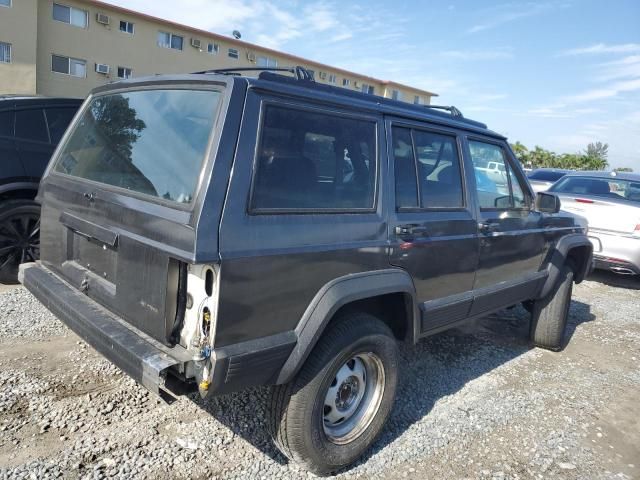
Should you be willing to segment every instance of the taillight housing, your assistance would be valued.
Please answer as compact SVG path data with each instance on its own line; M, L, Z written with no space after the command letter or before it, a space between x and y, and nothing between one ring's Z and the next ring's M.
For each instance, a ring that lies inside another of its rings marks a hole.
M634 236L640 237L640 223L637 223L635 227L633 233Z

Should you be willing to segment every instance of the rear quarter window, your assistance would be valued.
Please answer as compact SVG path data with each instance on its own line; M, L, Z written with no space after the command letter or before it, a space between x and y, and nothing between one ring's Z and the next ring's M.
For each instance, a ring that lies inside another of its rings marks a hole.
M377 171L376 124L374 120L354 118L342 115L267 104L265 109L256 159L256 169L250 207L252 212L281 211L293 212L312 211L335 211L372 210L375 206L375 188Z
M203 90L173 89L159 89L107 94L96 97L88 106L77 121L56 162L54 171L178 203L189 203L193 200L194 192L207 149L219 101L220 92Z

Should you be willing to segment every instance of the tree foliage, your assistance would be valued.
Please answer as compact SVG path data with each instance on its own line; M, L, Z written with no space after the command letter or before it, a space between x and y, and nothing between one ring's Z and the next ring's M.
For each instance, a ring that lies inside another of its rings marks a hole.
M523 166L530 168L554 168L576 170L605 170L608 166L608 144L599 142L589 144L584 152L559 154L545 149L539 146L535 146L533 150L529 150L526 146L519 142L511 145L514 153Z

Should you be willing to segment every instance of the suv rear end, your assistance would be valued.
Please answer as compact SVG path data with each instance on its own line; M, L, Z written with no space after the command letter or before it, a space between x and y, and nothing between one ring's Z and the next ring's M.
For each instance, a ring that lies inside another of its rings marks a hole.
M217 226L228 175L216 175L218 150L233 146L221 144L222 130L239 128L237 115L225 115L233 90L233 78L214 80L192 76L181 76L151 83L143 81L120 83L97 90L86 100L76 121L63 139L42 181L38 199L43 206L41 228L42 249L40 265L29 265L21 271L23 283L70 327L102 353L149 389L165 396L174 384L191 383L206 362L211 345L210 330L194 326L182 337L187 301L197 302L211 322L215 309L215 290L213 286L217 257ZM206 242L198 246L198 230L206 233ZM206 217L199 217L203 207L207 209ZM202 288L194 293L188 289Z

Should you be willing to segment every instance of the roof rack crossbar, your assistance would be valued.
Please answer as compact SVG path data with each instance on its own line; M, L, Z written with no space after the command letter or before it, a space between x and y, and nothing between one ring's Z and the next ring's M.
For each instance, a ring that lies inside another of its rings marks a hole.
M462 113L459 109L454 106L432 105L424 105L425 108L428 108L448 111L453 117L464 118L464 117Z
M245 67L231 68L215 69L193 72L193 74L210 74L214 73L230 75L238 75L242 72L249 71L256 71L263 72L261 71L279 72L277 71L293 73L297 80L315 81L313 73L301 66L295 66L293 67Z

